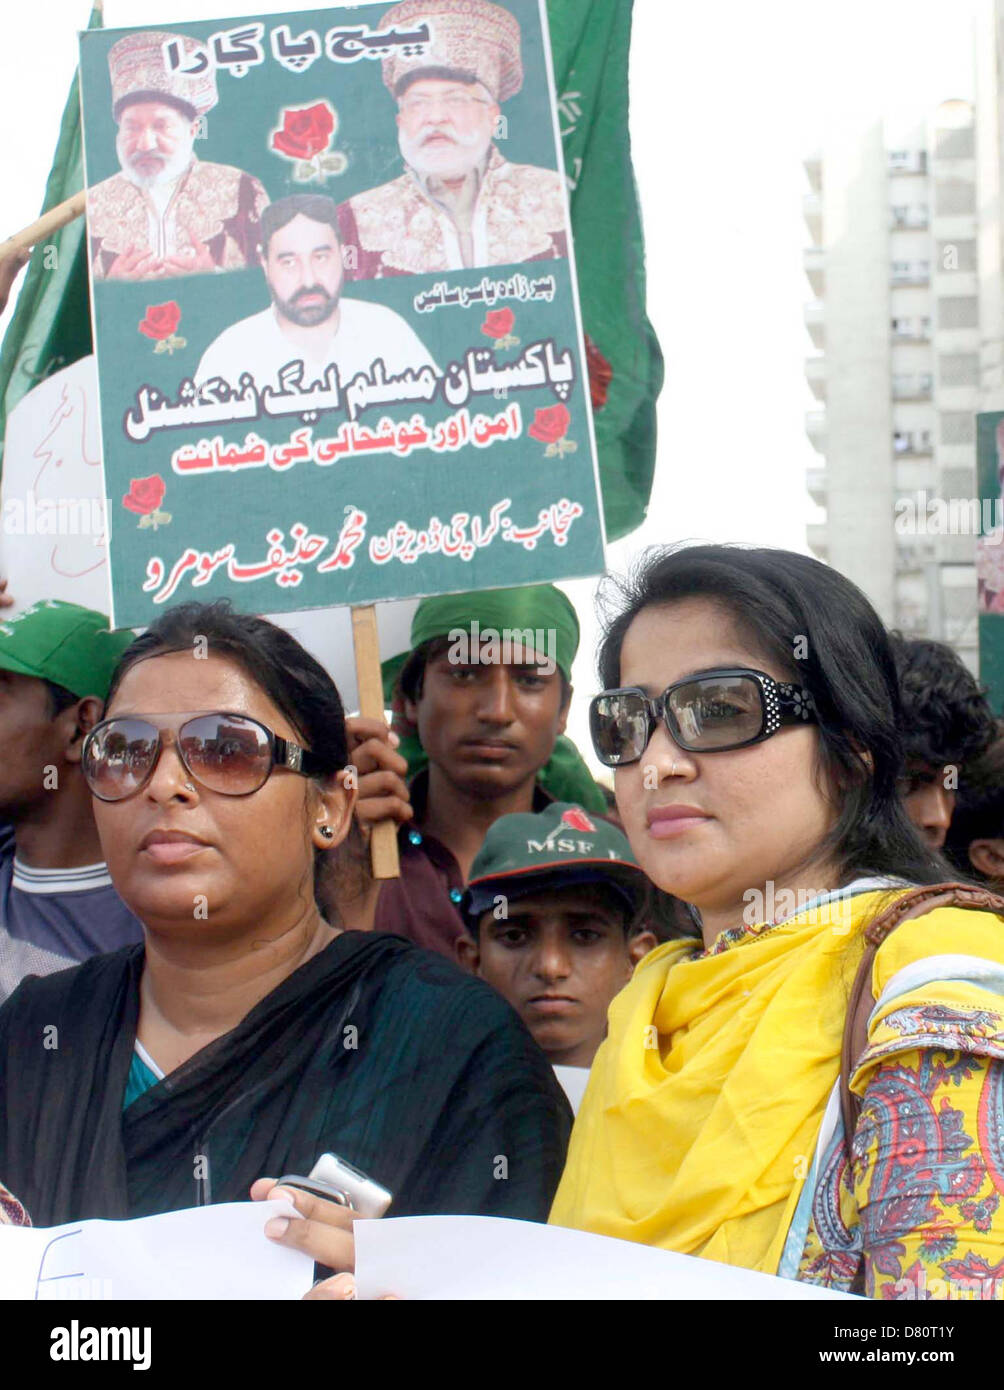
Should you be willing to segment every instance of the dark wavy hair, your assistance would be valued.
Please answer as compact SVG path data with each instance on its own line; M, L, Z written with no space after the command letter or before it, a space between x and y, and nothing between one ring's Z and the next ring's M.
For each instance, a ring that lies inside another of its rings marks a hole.
M943 643L927 639L908 639L898 632L891 632L890 639L899 677L904 716L904 740L907 760L939 768L947 764L964 765L984 753L995 737L995 719L985 696L985 691L952 648Z
M943 860L923 843L904 811L896 786L904 765L901 700L895 663L885 627L863 593L839 572L814 559L781 549L702 544L650 549L626 579L609 581L601 590L601 606L607 611L598 660L600 678L605 689L620 685L620 654L627 630L641 610L698 597L722 604L757 648L774 661L784 678L807 687L816 704L822 774L839 815L820 851L835 862L842 885L861 875L894 875L920 884L938 882L952 876Z
M332 228L337 242L339 235L337 214L337 203L328 195L303 193L288 195L269 204L262 212L259 225L259 244L262 257L266 255L272 237L299 215Z
M983 754L967 766L959 787L955 808L945 844L945 854L961 872L985 880L985 876L970 862L968 850L973 841L983 839L1004 839L1004 720L997 722L995 740Z
M237 612L226 599L211 603L185 602L169 609L125 649L113 674L105 706L108 710L125 674L137 663L152 656L175 652L196 652L202 648L228 657L238 663L290 721L302 742L318 760L322 778L329 778L347 765L348 753L344 708L337 688L327 671L289 632L265 619Z

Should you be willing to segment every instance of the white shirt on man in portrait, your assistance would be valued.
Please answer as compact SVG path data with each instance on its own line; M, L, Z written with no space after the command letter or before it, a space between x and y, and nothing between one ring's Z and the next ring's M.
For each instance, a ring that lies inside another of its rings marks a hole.
M302 361L304 370L298 384L304 388L323 378L328 365L336 364L342 385L361 372L369 372L375 360L382 359L387 377L428 367L439 374L433 358L405 318L385 306L342 297L343 270L333 199L307 195L273 203L262 219L262 266L273 303L270 307L228 327L206 348L194 379L200 388L217 376L236 389L243 373L249 373L258 388L278 388L280 371L293 361ZM318 217L294 209L302 205L319 213Z

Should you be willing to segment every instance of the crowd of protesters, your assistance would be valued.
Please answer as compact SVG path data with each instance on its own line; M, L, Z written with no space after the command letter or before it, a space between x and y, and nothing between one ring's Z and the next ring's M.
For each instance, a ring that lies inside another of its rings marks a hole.
M887 633L863 594L827 565L784 550L698 545L651 551L627 580L610 581L590 728L596 756L614 782L611 796L565 735L580 628L572 604L549 584L422 601L407 652L384 667L390 723L346 715L332 677L284 630L221 604L178 604L136 639L72 603L40 602L0 622L0 1000L0 1220L48 1225L88 1218L124 1218L275 1193L276 1174L305 1173L330 1149L391 1192L390 1214L497 1214L579 1228L874 1297L1004 1296L1004 900L1004 741L980 686L948 646ZM268 1238L305 1248L326 1272L311 1297L352 1298L352 1212L299 1189L284 1189L306 1220L268 1224ZM367 838L383 821L396 825L401 877L376 882L368 872ZM523 635L489 651L473 634Z

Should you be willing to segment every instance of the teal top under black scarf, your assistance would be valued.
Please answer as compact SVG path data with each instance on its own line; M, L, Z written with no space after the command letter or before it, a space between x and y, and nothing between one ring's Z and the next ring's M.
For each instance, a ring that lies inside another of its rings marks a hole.
M123 1114L123 1099L134 1046L144 948L128 947L51 976L25 980L0 1010L0 1177L26 1206L34 1224L45 1226L81 1219L139 1217L211 1202L244 1201L256 1177L308 1172L322 1152L335 1152L393 1192L392 1214L486 1214L545 1221L561 1172L572 1117L547 1061L514 1011L493 989L444 960L393 936L352 932L340 935L269 994L235 1029L213 1042L134 1101Z

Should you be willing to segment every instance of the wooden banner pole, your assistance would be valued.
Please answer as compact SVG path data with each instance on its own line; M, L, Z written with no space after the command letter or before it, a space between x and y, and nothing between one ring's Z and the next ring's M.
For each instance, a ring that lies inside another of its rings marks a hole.
M29 226L0 243L0 261L4 260L12 254L23 248L30 249L50 235L85 212L86 195L83 189L70 198L52 208Z
M360 712L365 717L384 718L384 704L375 605L352 606L352 627ZM371 832L370 841L372 871L375 879L379 880L399 877L400 873L396 824L389 820L377 824Z

